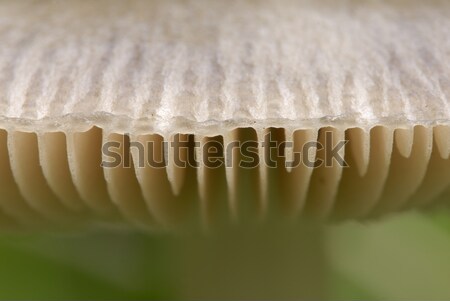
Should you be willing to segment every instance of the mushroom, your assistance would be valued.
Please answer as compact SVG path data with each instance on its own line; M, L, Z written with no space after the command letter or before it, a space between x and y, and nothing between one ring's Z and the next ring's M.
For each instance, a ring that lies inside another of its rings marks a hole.
M61 227L70 229L93 224L118 224L151 232L182 232L196 227L207 233L219 228L251 228L257 225L270 230L286 224L308 224L317 231L327 221L368 220L413 208L429 208L448 201L450 182L450 83L449 4L445 2L428 3L376 2L249 1L72 1L0 2L0 219L7 227L25 229ZM305 231L303 240L313 242Z

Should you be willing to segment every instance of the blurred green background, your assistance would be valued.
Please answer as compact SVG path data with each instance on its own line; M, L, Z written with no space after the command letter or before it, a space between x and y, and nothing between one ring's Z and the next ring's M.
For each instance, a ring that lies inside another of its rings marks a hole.
M118 228L112 229L100 228L78 233L3 233L0 239L0 299L31 299L52 300L95 299L99 300L190 299L179 290L184 276L179 269L187 259L177 254L198 243L198 238L180 236L169 234L151 234ZM306 234L320 236L320 244L313 247L321 252L316 264L311 258L314 254L301 255L324 275L311 281L321 281L320 289L323 297L329 300L363 299L368 300L399 300L404 299L439 300L450 299L450 214L441 210L433 213L408 212L387 217L376 221L360 222L347 222L323 226L319 231ZM271 239L269 233L256 249L265 249L265 241L269 250L274 243L281 245L278 254L285 246ZM196 258L186 272L195 274L196 263L210 259ZM274 278L282 280L288 277L282 271ZM229 237L224 246L235 243ZM198 289L202 291L202 283L197 283ZM234 253L232 260L240 261ZM198 233L199 237L212 235ZM266 282L267 287L276 284ZM224 250L227 254L234 251ZM305 273L311 273L311 267ZM199 252L194 248L191 252ZM227 288L226 280L223 286ZM221 273L219 267L216 272ZM234 289L233 285L227 289Z

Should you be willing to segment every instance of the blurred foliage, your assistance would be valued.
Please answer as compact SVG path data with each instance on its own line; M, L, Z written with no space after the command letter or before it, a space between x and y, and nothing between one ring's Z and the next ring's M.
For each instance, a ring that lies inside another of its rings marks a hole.
M180 264L172 253L177 249L173 235L158 235L118 229L101 229L85 233L44 233L24 234L14 233L2 234L0 238L0 299L78 300L82 299L105 300L181 299L176 266ZM450 215L446 213L422 214L410 212L388 217L381 220L362 223L350 222L326 226L324 232L325 263L323 268L327 276L327 300L381 300L418 299L437 300L450 299Z

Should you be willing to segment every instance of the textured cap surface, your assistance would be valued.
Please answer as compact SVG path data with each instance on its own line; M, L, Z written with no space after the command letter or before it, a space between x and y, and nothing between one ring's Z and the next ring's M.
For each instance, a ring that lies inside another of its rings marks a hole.
M36 126L45 127L89 128L93 124L121 132L190 132L221 133L223 127L250 126L270 126L293 127L342 122L349 126L371 126L378 124L418 122L425 123L448 122L450 114L450 4L445 1L289 1L0 1L0 115L2 127L36 130Z

